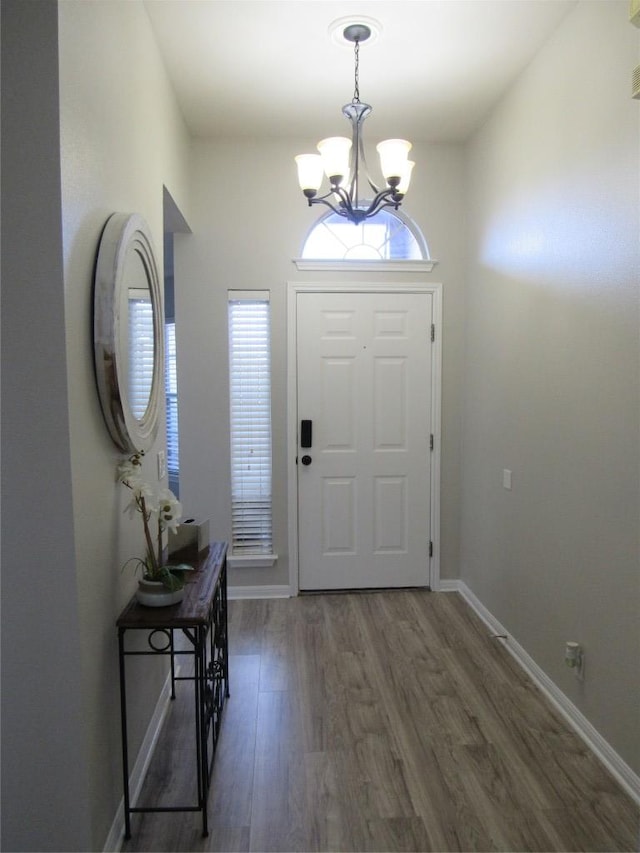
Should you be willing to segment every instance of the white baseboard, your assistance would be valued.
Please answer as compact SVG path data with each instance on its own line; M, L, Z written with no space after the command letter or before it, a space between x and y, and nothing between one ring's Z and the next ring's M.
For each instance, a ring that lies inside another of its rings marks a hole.
M130 804L135 804L139 795L169 707L171 692L171 674L169 672L138 753L136 761L129 778ZM125 824L124 815L124 796L123 796L113 821L103 849L104 853L117 853L121 850L124 839ZM175 675L179 674L180 666L176 665Z
M291 597L291 590L289 585L279 585L261 586L237 586L229 587L227 592L229 600L238 599L255 599L278 598L287 598Z
M566 720L634 801L640 804L640 778L626 763L570 700L483 604L466 584L460 580L444 580L439 587L442 592L458 592L488 627L492 634L507 636L503 645L547 697Z

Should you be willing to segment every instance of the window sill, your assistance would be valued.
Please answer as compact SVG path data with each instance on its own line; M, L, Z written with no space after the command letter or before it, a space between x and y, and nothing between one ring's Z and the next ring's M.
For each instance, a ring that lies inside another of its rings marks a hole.
M235 556L232 554L227 557L227 563L229 567L238 568L255 568L270 567L274 565L278 558L278 554L248 554L241 556Z

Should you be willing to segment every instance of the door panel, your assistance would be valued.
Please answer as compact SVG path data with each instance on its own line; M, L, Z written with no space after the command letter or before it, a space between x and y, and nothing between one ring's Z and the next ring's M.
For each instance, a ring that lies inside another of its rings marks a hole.
M354 358L323 358L319 364L322 374L321 393L322 411L332 413L323 423L326 451L355 451L356 420L357 420L355 387L356 377L356 366ZM335 401L342 401L340 405L335 405Z
M407 434L406 418L407 414L407 391L406 387L407 373L406 358L373 358L373 384L374 428L373 435L374 449L380 451L395 449L406 450Z
M355 554L356 539L355 524L357 515L355 505L355 478L327 478L321 480L322 494L322 503L321 518L323 526L322 549L322 554Z
M313 447L300 451L311 456L311 465L298 465L299 581L302 590L426 585L428 581L430 526L430 491L431 339L432 295L423 293L297 293L297 386L298 418L313 420Z
M374 481L374 492L375 532L374 553L379 554L406 553L408 545L407 538L408 531L407 482L407 477L376 477Z

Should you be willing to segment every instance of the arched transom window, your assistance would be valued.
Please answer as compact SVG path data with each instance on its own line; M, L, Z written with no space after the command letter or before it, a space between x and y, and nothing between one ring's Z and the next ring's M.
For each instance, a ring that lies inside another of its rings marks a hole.
M329 213L317 221L308 235L303 247L302 258L320 260L362 260L366 261L421 260L429 258L425 241L416 226L396 213L382 210L375 216L356 225L335 213Z

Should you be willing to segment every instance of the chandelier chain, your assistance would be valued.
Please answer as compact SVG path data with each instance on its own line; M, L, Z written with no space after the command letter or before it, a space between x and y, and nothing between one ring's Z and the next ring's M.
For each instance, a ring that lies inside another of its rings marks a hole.
M354 94L352 100L353 104L360 104L359 79L359 39L355 39L354 44L354 56L355 60L354 81Z

